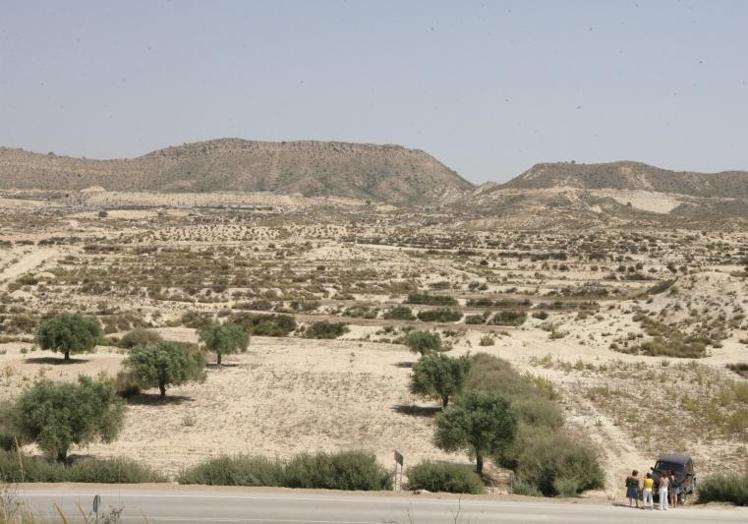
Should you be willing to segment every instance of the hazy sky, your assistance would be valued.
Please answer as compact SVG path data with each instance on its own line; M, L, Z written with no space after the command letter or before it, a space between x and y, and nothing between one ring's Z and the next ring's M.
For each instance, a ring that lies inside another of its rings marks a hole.
M228 136L265 140L310 139L399 144L426 150L473 182L506 180L540 161L574 160L588 162L634 159L669 168L703 170L748 169L748 1L479 1L201 1L0 1L0 145L97 158L136 156L167 145Z

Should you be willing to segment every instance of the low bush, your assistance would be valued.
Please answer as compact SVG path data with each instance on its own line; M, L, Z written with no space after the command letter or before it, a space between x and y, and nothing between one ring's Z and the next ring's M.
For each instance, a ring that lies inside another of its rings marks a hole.
M276 460L272 460L262 457L238 455L232 457L224 456L207 460L190 468L183 470L178 477L178 482L182 484L193 484L231 486L270 486L277 487L283 485L283 464Z
M439 334L425 331L420 331L416 330L410 332L405 336L404 341L411 351L424 355L434 351L440 351L442 347L442 342Z
M151 344L160 342L164 339L156 332L142 328L137 328L130 331L123 336L118 345L123 348L129 349L138 346Z
M349 331L347 324L336 322L330 322L325 320L312 323L305 329L303 335L305 338L324 339L334 339L343 335Z
M410 293L407 298L406 303L412 304L431 305L442 305L446 306L458 304L457 300L447 295L434 295L427 293Z
M527 315L525 311L499 311L491 318L490 323L494 325L509 325L518 326L522 324L526 321Z
M482 315L473 314L475 315L469 315L465 317L465 323L468 324L484 324L485 322L485 317Z
M404 320L408 321L411 320L415 320L415 316L413 314L412 309L406 306L402 305L398 305L390 309L383 314L384 319Z
M477 354L471 358L471 364L462 391L496 392L509 398L519 417L519 430L515 443L496 460L499 464L515 471L516 477L515 492L530 495L559 496L573 496L585 490L601 487L604 483L604 477L592 445L584 439L565 435L562 430L564 421L562 413L555 401L556 393L535 379L518 374L507 361L485 354Z
M408 469L408 488L412 490L424 489L433 492L465 493L476 494L484 493L485 489L480 477L471 466L429 462L424 462Z
M511 466L515 471L517 479L529 486L535 487L543 496L554 496L571 497L587 490L603 487L605 482L603 470L598 463L596 454L586 445L547 427L535 427L523 425L514 446L506 454L501 461L504 465Z
M742 474L733 473L729 474L722 474L707 476L700 484L698 490L698 497L697 501L700 503L717 502L726 502L742 506L748 506L748 474Z
M357 451L348 451L333 454L321 453L299 455L286 462L242 455L230 457L226 456L212 459L182 471L177 480L183 484L228 485L241 486L264 486L353 490L387 490L392 488L392 474L378 464L373 454Z
M463 315L459 311L447 308L439 308L441 309L427 310L420 311L417 316L419 320L427 322L455 322L460 320Z
M229 322L237 324L241 326L251 335L277 337L286 337L297 328L297 324L293 316L280 314L260 314L241 313L230 315Z
M286 464L284 474L284 486L292 488L316 488L346 490L387 490L392 489L392 474L379 464L373 454L359 451L347 451L333 454L322 453L312 454L303 454L294 458Z
M68 465L57 462L49 461L41 457L26 456L15 451L0 451L0 478L7 482L72 482L95 483L131 483L162 482L166 480L160 473L146 466L123 458L103 459L86 458Z

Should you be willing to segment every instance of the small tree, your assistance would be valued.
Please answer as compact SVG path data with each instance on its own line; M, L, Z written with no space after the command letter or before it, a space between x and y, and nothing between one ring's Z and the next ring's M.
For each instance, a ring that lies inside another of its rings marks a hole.
M201 382L205 380L205 358L202 353L175 342L162 342L157 344L137 347L130 350L124 364L130 375L141 387L146 388L159 387L161 400L165 398L167 386L183 384L192 381Z
M70 354L80 352L91 352L102 337L101 329L97 320L86 318L76 314L60 314L44 320L40 323L36 335L36 341L40 348L64 353L64 360L70 360Z
M441 350L441 338L438 334L425 331L412 331L405 336L405 344L409 347L411 351L419 353L422 355L432 352Z
M39 382L22 393L14 407L13 421L19 433L30 441L36 442L40 449L52 455L59 461L65 461L71 445L84 445L99 439L104 442L112 442L118 435L123 425L124 403L117 395L111 380L103 378L95 381L89 377L80 376L77 383L57 383L47 380Z
M427 354L414 366L410 386L411 393L441 400L443 408L447 407L450 398L460 393L468 370L470 362L466 357L452 358L442 354Z
M229 324L209 323L199 329L199 336L200 340L207 350L216 353L217 359L217 364L220 366L222 362L222 355L243 352L247 351L249 343L249 336L243 328L236 324Z
M445 451L465 450L476 459L476 470L479 475L483 473L483 460L486 455L498 455L514 442L517 431L517 417L508 400L499 394L472 392L458 398L453 406L446 409L437 416L436 423L435 444Z

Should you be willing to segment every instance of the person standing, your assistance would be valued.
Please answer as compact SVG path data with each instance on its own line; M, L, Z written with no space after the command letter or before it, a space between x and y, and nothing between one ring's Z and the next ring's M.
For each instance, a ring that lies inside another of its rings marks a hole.
M659 480L659 509L662 511L668 511L668 490L670 483L669 471L666 470L661 472Z
M680 487L680 483L678 482L678 478L674 470L670 470L669 475L669 501L670 507L675 507L677 506Z
M650 510L653 509L653 494L654 480L652 477L651 473L648 472L643 482L643 488L642 492L643 498L643 502L642 509L649 507Z
M639 500L639 487L638 470L633 470L631 475L626 478L626 495L629 500L629 505L631 508L635 500L637 509L639 506L638 502Z

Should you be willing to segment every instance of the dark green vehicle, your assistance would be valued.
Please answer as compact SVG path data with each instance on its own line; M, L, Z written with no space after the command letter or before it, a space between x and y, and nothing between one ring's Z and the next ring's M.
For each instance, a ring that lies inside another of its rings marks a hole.
M660 476L666 472L673 471L675 478L674 488L678 490L678 503L684 503L688 497L694 494L696 490L696 479L693 461L690 456L679 454L664 454L658 458L653 468L653 477L655 481L655 498L657 495Z

